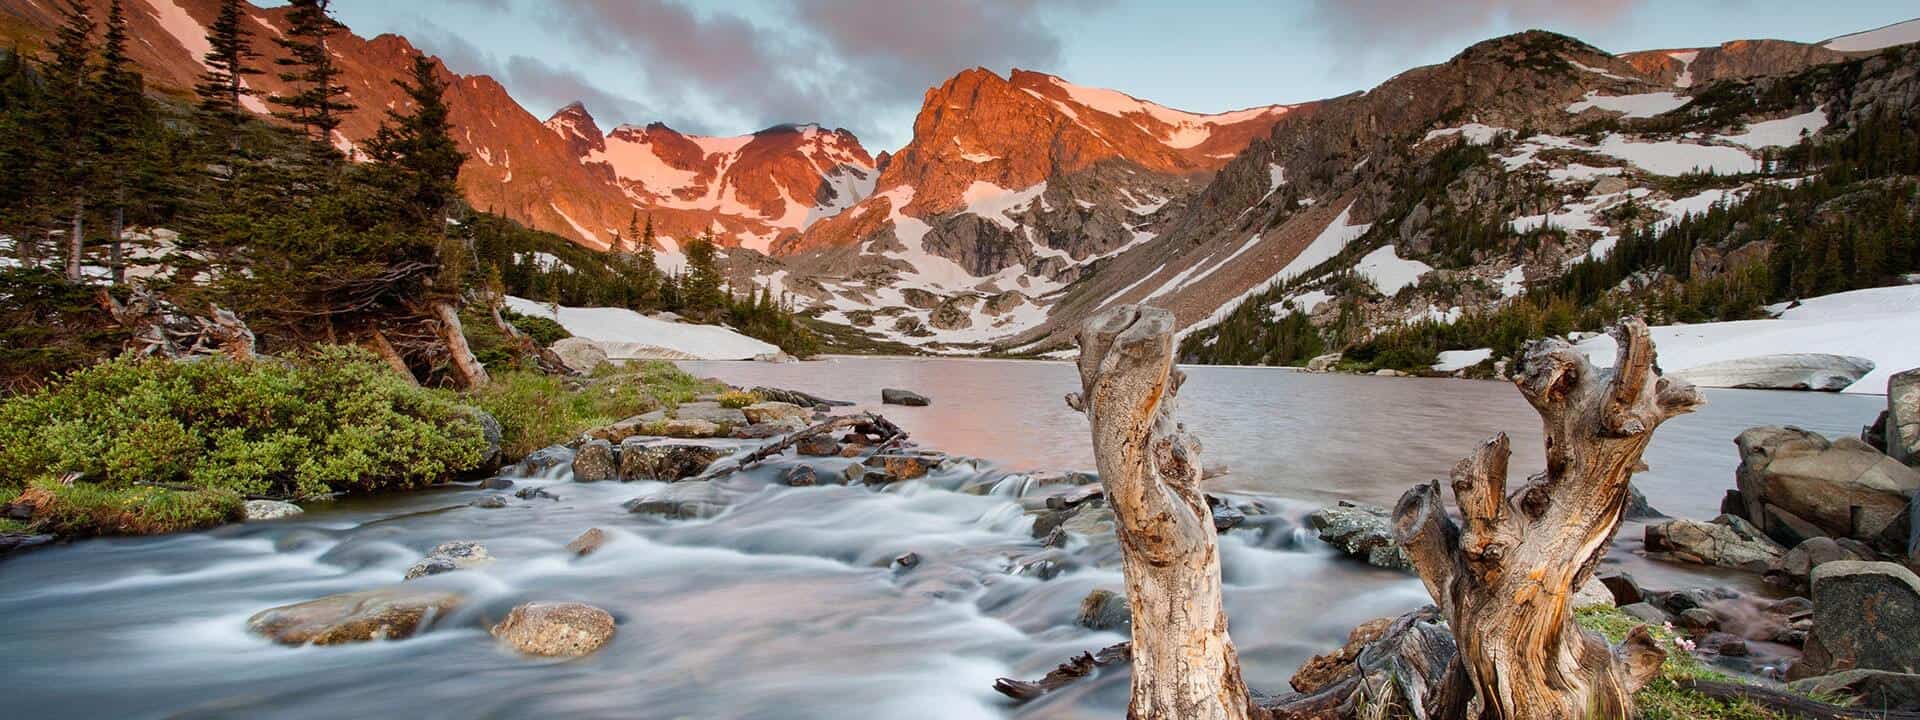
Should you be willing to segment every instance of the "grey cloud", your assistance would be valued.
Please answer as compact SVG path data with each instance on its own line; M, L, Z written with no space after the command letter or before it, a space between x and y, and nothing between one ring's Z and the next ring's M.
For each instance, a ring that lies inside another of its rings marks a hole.
M595 84L584 74L571 68L557 66L535 57L516 55L501 59L463 38L427 25L422 25L406 34L423 50L438 56L454 72L464 74L487 74L501 82L530 113L542 117L576 100L583 102L604 126L613 121L661 118L652 107L635 100L606 90Z
M1322 25L1335 49L1405 59L1435 48L1450 48L1482 38L1505 27L1522 28L1539 27L1577 34L1582 30L1604 28L1621 22L1642 5L1641 0L1314 0L1312 16Z

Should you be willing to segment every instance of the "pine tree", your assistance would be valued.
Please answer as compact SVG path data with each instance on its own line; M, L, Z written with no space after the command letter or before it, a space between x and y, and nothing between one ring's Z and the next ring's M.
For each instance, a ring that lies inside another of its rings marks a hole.
M242 104L244 98L256 92L245 85L245 76L261 74L261 70L248 66L258 55L251 47L250 34L242 21L245 16L242 0L222 0L216 20L208 27L207 38L210 49L202 58L206 69L195 88L200 100L200 108L219 121L230 131L246 119L247 114Z
M50 122L63 131L54 135L59 144L49 153L65 165L59 179L69 196L51 200L66 203L70 212L70 226L66 244L65 273L68 282L81 281L81 261L84 248L84 223L89 200L85 192L94 172L93 130L98 114L91 82L94 22L85 4L77 0L67 0L61 10L63 21L52 45L52 56L43 67L48 89Z
M681 294L689 315L702 319L708 319L713 312L720 309L725 297L721 288L722 280L717 264L716 247L712 235L709 230L685 246L687 269Z
M653 307L659 304L661 291L660 285L661 281L654 248L655 240L651 215L648 216L644 229L638 229L638 214L636 210L630 217L628 234L637 244L636 262L639 286L636 290L638 304L644 307Z
M414 57L410 75L404 80L393 81L411 100L407 111L388 109L386 121L367 144L368 157L381 172L382 181L394 194L391 198L409 219L436 234L444 231L446 210L460 197L457 185L460 168L466 159L451 135L450 110L443 96L447 86L438 79L436 62L425 56Z
M111 0L101 53L102 63L95 87L102 119L94 125L95 147L101 159L98 183L110 208L109 241L109 265L114 284L124 283L123 236L130 190L138 184L134 174L146 171L137 155L141 152L141 130L150 115L143 89L143 78L132 67L127 52L128 32L122 0Z
M287 18L291 26L276 42L288 51L290 57L277 59L276 64L288 69L279 74L279 78L298 89L290 95L275 95L269 100L287 109L275 114L303 127L316 142L331 149L334 131L341 122L342 115L356 108L346 98L347 88L336 82L342 72L335 63L326 43L327 38L342 26L330 16L330 0L292 0Z

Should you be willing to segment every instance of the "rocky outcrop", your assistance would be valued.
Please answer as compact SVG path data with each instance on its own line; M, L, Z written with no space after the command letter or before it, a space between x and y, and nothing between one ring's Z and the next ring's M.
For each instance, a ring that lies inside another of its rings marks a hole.
M1744 510L1743 515L1773 539L1792 546L1814 536L1845 537L1880 546L1898 545L1904 553L1909 500L1920 486L1920 472L1897 462L1856 438L1846 437L1831 441L1818 434L1792 427L1763 427L1746 430L1736 440L1741 458L1733 504Z
M603 609L579 603L530 602L514 607L505 619L490 629L492 635L522 653L550 657L575 657L594 653L613 638L616 625L613 617Z
M459 594L442 590L401 586L328 596L310 601L268 609L254 615L247 622L249 630L284 645L330 645L409 637L425 629L437 618L460 606L463 599Z
M1920 672L1920 617L1920 578L1904 567L1892 563L1840 561L1823 564L1812 573L1813 629L1806 641L1805 656L1789 670L1789 678L1797 680L1844 670L1864 669L1909 673Z
M1681 561L1760 572L1766 571L1781 559L1785 551L1751 524L1739 517L1723 514L1710 523L1687 519L1678 519L1646 527L1645 534L1646 549L1651 552L1663 552Z
M1820 391L1839 392L1874 370L1875 364L1866 358L1816 353L1790 353L1757 356L1704 364L1673 372L1672 376L1705 387Z
M438 545L429 551L426 556L409 568L404 579L411 580L427 576L488 565L495 560L483 545L470 541L453 541Z
M1920 367L1897 373L1889 378L1887 391L1888 396L1884 439L1887 455L1911 467L1920 468Z
M568 370L581 375L589 375L610 363L607 352L596 341L579 337L567 337L554 342L550 348Z

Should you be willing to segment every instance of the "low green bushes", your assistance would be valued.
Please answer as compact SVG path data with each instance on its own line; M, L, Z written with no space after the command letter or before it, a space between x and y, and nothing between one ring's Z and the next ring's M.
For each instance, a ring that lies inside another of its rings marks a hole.
M77 472L75 487L114 493L145 483L246 496L291 498L419 486L480 465L487 450L482 431L451 394L415 387L370 354L353 348L325 347L308 354L241 365L214 357L193 362L120 359L81 369L45 390L0 402L0 486L19 489L35 481ZM78 504L93 504L73 489L64 491Z
M490 413L501 423L503 431L502 450L508 458L519 458L543 447L569 440L590 428L690 400L696 396L721 389L718 385L699 380L666 361L650 361L612 368L584 381L529 372L511 371L494 374L492 384L470 395L469 401Z

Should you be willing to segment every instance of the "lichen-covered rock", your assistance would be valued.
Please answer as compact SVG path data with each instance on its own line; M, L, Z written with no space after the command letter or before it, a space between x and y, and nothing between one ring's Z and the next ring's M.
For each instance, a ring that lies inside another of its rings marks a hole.
M824 434L817 434L802 438L795 448L797 453L804 456L829 457L839 455L841 447L840 443L828 435Z
M895 482L923 477L927 474L929 459L916 454L895 453L884 455L878 455L868 458L866 464L869 470L877 470L878 472L869 472L865 480L869 483L884 482Z
M623 481L649 480L672 482L697 476L724 454L722 450L704 445L650 441L639 438L631 438L621 444L619 456L619 476Z
M818 481L817 473L811 466L803 465L797 465L787 470L782 476L782 484L794 487L807 487L816 485Z
M1380 507L1342 501L1338 506L1320 509L1308 516L1309 524L1317 531L1319 538L1350 556L1357 557L1375 566L1411 572L1413 566L1394 537L1388 511Z
M667 419L665 411L657 410L629 417L619 421L587 431L586 437L602 439L616 445L630 437L647 433L648 428L664 423Z
M713 438L721 434L722 429L718 424L702 419L675 418L666 421L661 425L660 434L664 436L673 438L690 439Z
M483 545L470 541L453 541L440 544L428 552L426 556L409 568L405 575L407 580L486 565L492 563L494 559Z
M249 500L244 505L243 509L245 522L251 522L273 520L296 516L304 513L303 509L292 503L269 500Z
M1676 559L1688 562L1760 572L1764 572L1783 556L1786 551L1744 520L1723 513L1710 523L1689 519L1678 519L1647 527L1645 531L1645 546L1649 552L1664 552Z
M1920 367L1894 374L1889 378L1887 390L1888 406L1884 439L1887 455L1910 467L1920 467Z
M681 420L703 420L716 425L735 426L747 424L749 419L741 409L724 407L716 401L698 401L680 404L673 413L675 418Z
M1862 543L1846 538L1813 537L1807 540L1785 553L1767 572L1769 579L1788 585L1798 587L1806 586L1814 569L1823 564L1836 561L1869 561L1877 559L1877 554Z
M1910 673L1920 672L1920 606L1920 577L1899 564L1880 562L1835 561L1819 565L1812 573L1813 628L1807 637L1804 657L1789 670L1789 679L1799 680L1842 670L1863 669Z
M494 416L481 408L462 405L462 412L481 428L484 441L488 444L480 467L490 471L497 470L502 462L502 444L504 436L504 428Z
M463 597L450 591L400 586L333 595L306 602L266 609L247 620L250 631L285 645L330 645L409 637L425 629L436 618L459 607Z
M605 439L593 439L581 445L571 462L575 482L592 482L612 480L618 476L618 466L612 444Z
M519 651L527 654L550 657L576 657L593 653L610 641L615 633L615 621L609 613L599 608L579 603L529 602L513 608L505 619L491 628L491 634Z
M1131 610L1126 596L1106 589L1094 589L1083 599L1076 622L1083 627L1094 630L1124 631L1131 626Z

